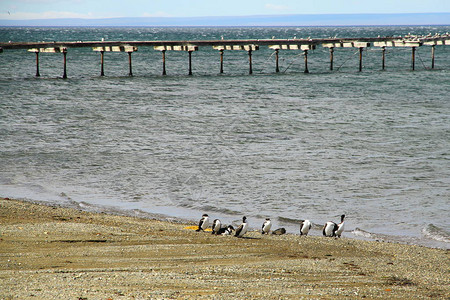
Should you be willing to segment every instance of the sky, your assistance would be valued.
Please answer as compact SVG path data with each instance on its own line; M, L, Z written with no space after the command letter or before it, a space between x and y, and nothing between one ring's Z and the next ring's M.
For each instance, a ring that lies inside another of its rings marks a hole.
M450 12L450 0L319 0L195 0L124 0L120 1L114 0L0 0L0 19L13 20L40 19L65 18L86 18L90 19L124 17L191 17L214 16L238 16L261 15L299 14L346 14L369 13L421 13Z

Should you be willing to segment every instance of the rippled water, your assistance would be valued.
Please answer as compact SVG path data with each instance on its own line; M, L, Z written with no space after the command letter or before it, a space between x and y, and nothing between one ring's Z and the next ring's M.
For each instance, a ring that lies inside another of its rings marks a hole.
M40 54L41 78L35 78L35 56L23 50L5 50L0 56L0 169L0 196L49 201L69 205L112 207L118 209L162 214L196 220L206 211L212 218L220 217L224 223L236 222L246 215L252 228L259 228L264 217L271 217L275 227L286 227L289 232L298 233L297 220L308 218L316 225L347 215L345 237L360 237L449 248L450 150L450 52L448 46L438 46L436 50L436 70L430 70L430 47L419 47L415 73L411 71L411 49L389 49L387 55L387 71L381 72L381 51L375 47L364 53L364 71L358 73L358 58L354 49L335 50L335 71L328 72L329 50L320 48L309 53L309 74L303 74L303 58L298 51L280 51L280 74L275 74L273 52L263 47L253 55L254 75L248 76L247 53L238 51L225 53L225 75L219 75L219 51L203 48L193 54L193 76L187 76L187 53L167 52L167 76L161 76L161 53L142 47L133 56L133 77L128 77L128 56L123 53L106 53L104 77L100 77L99 55L88 49L68 49L68 80L62 80L62 56L58 54ZM450 31L450 27L297 28L0 28L0 41L81 40L169 40L239 38L345 37L434 33ZM318 225L311 234L321 234Z

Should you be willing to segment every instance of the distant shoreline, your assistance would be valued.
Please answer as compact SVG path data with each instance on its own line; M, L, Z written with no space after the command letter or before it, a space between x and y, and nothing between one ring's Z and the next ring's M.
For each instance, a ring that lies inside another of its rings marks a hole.
M103 27L107 26L128 27L147 26L154 27L263 27L288 27L297 26L306 27L353 26L369 27L378 26L445 26L450 25L450 12L446 13L414 13L392 14L315 14L271 15L204 17L140 17L132 18L128 17L96 19L69 18L53 19L34 19L24 20L0 19L0 26L45 26L91 27L96 26Z
M69 27L78 28L141 28L145 27L158 28L293 28L297 27L306 28L319 28L321 27L326 28L339 27L341 28L358 27L368 28L373 27L426 27L434 26L443 27L450 26L450 24L423 24L417 25L413 24L391 25L298 25L300 26L292 25L287 26L279 25L253 25L240 26L228 25L157 25L153 26L147 25L1 25L0 23L0 28L47 28L51 27L58 28L65 28Z

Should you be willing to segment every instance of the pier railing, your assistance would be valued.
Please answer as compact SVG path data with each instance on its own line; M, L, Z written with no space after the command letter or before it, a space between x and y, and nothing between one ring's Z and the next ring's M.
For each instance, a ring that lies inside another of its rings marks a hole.
M304 55L305 73L309 73L308 64L308 51L320 46L330 49L330 70L333 70L334 48L359 48L359 71L362 71L363 50L369 47L378 47L382 49L382 69L385 70L385 48L390 47L411 47L411 69L415 70L415 53L417 47L426 46L431 46L431 53L432 59L431 68L435 68L435 46L450 45L450 33L433 35L421 36L410 35L404 36L353 38L299 39L256 39L222 40L195 40L163 41L103 41L39 42L0 42L0 53L4 50L23 49L36 53L36 76L40 76L39 67L39 53L64 53L63 78L67 78L66 65L66 55L69 48L91 48L101 54L101 76L104 76L104 52L127 52L129 57L129 75L133 76L131 54L139 49L137 47L153 47L153 49L162 53L162 74L166 76L165 59L165 51L184 51L189 53L189 75L192 75L192 66L191 53L202 47L211 47L220 52L220 73L223 73L223 52L229 50L243 50L248 52L249 62L249 74L253 74L252 63L252 52L259 50L259 46L265 46L275 51L275 71L279 73L279 50L302 50Z

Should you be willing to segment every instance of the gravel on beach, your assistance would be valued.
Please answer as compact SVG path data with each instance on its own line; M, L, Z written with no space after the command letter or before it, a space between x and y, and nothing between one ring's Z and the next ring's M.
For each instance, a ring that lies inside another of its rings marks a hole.
M86 212L74 209L0 198L0 299L363 299L450 299L450 270L449 251L401 244L366 241L345 238L337 239L318 236L280 235L263 235L259 232L249 232L242 239L231 236L215 236L210 233L184 229L188 224L132 217Z

